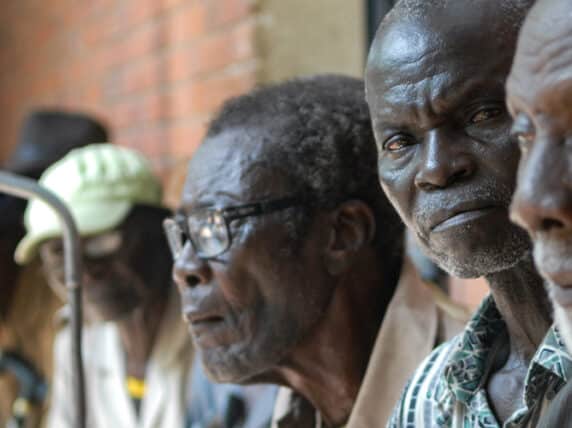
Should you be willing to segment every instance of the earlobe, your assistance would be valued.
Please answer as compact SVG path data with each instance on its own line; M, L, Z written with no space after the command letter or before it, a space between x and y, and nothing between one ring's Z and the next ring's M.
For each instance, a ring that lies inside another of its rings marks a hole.
M375 235L375 230L376 224L372 209L364 202L360 200L351 200L343 203L337 207L330 213L331 218L328 243L325 253L325 265L331 275L339 275L351 268L361 251L372 243Z

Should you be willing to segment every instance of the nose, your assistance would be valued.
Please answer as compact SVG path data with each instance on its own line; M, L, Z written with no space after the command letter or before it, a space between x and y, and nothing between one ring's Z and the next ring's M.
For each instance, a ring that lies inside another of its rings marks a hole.
M212 278L212 270L207 262L197 257L190 244L187 242L180 255L175 261L173 268L173 279L180 290L193 287L202 284L206 284L210 282Z
M572 229L572 189L567 179L570 174L567 167L567 158L566 153L559 154L556 150L557 144L544 144L539 142L534 144L527 154L522 155L519 167L518 182L511 206L511 219L525 229L531 234L553 230Z
M449 136L446 131L440 129L436 129L429 132L425 147L424 158L420 168L415 178L415 184L419 189L427 191L438 189L445 188L457 182L469 177L474 173L476 166L471 155L461 150L462 145Z

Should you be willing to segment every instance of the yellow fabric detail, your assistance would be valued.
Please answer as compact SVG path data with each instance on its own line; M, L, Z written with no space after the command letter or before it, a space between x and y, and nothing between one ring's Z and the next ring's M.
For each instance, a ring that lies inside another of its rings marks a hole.
M141 399L144 397L146 388L145 382L144 380L129 376L126 380L127 391L132 398L137 399Z
M29 414L30 410L30 403L27 399L20 397L14 401L13 407L13 411L14 415L19 416L25 416Z

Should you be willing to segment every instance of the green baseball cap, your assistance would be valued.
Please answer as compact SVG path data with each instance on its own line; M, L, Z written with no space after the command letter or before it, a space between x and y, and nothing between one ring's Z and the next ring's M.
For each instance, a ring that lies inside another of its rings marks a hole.
M52 191L66 203L76 222L81 236L91 236L111 230L119 225L127 216L135 204L161 206L161 184L152 172L150 164L141 154L129 149L109 144L94 144L78 149L72 150L63 158L51 166L42 174L39 183ZM50 207L38 199L32 199L23 215L27 233L15 251L15 259L18 264L26 264L35 257L39 244L46 240L61 236L62 230L58 217Z

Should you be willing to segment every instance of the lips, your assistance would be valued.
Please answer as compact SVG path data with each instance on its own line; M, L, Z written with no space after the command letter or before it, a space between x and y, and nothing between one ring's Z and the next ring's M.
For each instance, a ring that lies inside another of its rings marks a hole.
M567 294L572 294L572 291L568 292L567 290L572 290L572 236L569 229L535 233L533 237L534 245L534 256L535 262L541 274L553 284L555 284L555 300L559 301L558 296L560 296L563 302L571 300L566 306L572 304L572 300L567 297Z
M205 324L209 324L219 322L224 320L223 316L216 313L203 312L199 311L190 311L185 313L185 318L188 323L194 326Z
M196 344L202 348L206 348L219 345L223 342L227 340L226 335L227 326L226 313L226 307L220 297L216 292L217 288L205 287L197 287L182 295L184 318L189 326L190 331Z
M471 201L471 202L456 205L450 208L441 209L432 216L430 230L433 233L437 233L456 226L460 226L490 215L501 208L499 205L488 203Z

